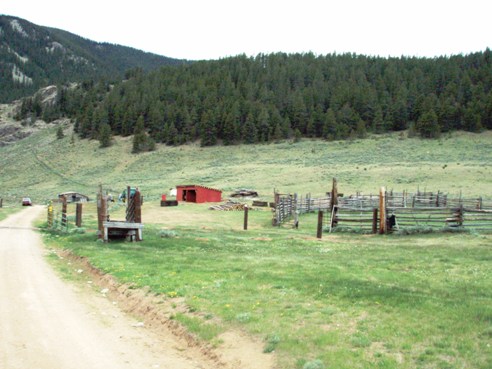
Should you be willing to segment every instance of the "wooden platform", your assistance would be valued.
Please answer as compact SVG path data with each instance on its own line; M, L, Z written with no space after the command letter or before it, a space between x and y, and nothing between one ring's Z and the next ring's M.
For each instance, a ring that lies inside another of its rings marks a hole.
M123 237L131 241L143 241L142 231L145 226L141 223L132 223L124 221L107 221L103 222L104 232L104 241L107 242L112 237Z

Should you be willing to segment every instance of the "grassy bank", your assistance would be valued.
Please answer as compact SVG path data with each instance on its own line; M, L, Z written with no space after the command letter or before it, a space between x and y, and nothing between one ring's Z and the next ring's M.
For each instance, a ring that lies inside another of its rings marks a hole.
M492 309L491 236L472 234L437 234L413 236L368 236L341 234L325 235L322 241L314 239L316 215L301 216L300 230L270 227L271 215L268 211L250 212L250 230L242 231L242 212L215 212L202 205L187 205L176 208L160 208L156 203L146 203L144 207L144 241L139 243L112 242L104 245L95 241L95 219L89 205L86 217L86 235L47 236L47 242L73 250L77 254L89 257L92 263L102 270L115 276L123 283L131 283L138 287L150 286L151 290L169 301L185 301L189 314L177 310L175 317L203 338L220 345L217 334L233 327L243 329L263 339L265 352L274 351L278 354L278 368L302 368L319 359L325 368L488 368L492 365ZM113 211L116 217L122 209L116 206Z

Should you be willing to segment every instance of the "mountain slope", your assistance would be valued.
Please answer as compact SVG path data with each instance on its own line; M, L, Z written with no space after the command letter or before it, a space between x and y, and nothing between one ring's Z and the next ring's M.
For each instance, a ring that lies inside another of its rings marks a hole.
M98 43L78 36L62 30L35 25L25 20L16 17L0 15L0 102L9 102L24 96L31 95L40 88L52 84L81 81L102 77L115 78L121 77L126 70L138 67L144 70L150 70L166 65L180 64L186 61L169 58L123 46L104 43Z
M232 146L215 146L204 149L195 143L176 147L157 144L155 151L132 155L132 137L115 137L112 146L102 150L97 140L80 140L73 132L72 125L65 125L65 138L57 139L57 127L48 125L48 129L39 130L24 139L0 148L0 196L6 204L19 204L22 196L30 196L35 203L43 203L64 191L78 191L93 198L100 183L116 195L129 185L139 187L148 202L159 201L161 195L176 185L191 183L222 189L226 199L233 190L243 188L254 189L266 200L271 200L274 187L284 193L312 193L315 198L329 190L333 176L339 178L339 190L349 194L361 191L367 194L377 193L382 185L397 192L423 190L444 192L457 196L461 190L465 197L478 196L491 197L490 186L492 175L492 131L477 134L464 132L448 134L439 141L402 137L400 133L377 135L361 140L327 142L323 140L305 139L300 142L282 141L276 144L267 144Z

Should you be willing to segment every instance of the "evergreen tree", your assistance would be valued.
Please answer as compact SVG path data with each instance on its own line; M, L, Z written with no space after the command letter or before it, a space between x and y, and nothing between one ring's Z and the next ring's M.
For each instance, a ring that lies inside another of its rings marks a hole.
M220 139L225 144L277 141L281 138L292 138L296 128L304 136L331 139L365 136L367 130L379 133L413 127L418 134L428 135L460 129L478 132L483 128L492 129L492 74L490 50L486 52L447 58L426 59L404 58L369 58L354 54L317 56L310 54L262 54L255 58L240 56L212 62L192 63L182 67L166 67L151 73L135 70L128 73L130 79L124 82L116 82L111 89L108 81L89 81L76 88L64 89L60 87L58 106L50 108L41 103L39 96L23 100L18 117L29 121L41 116L51 119L69 110L75 122L75 130L81 137L92 138L97 137L102 124L108 123L115 135L132 135L140 115L152 138L174 145L199 139L204 146L215 145ZM432 111L437 115L437 126L431 118Z
M325 115L323 127L323 137L326 139L330 140L334 140L336 135L336 124L337 126L336 116L333 110L334 109L328 109Z
M63 139L65 136L63 130L63 128L60 124L57 129L57 134L56 132L57 139Z
M374 133L382 133L386 131L385 122L382 110L380 106L379 105L376 109L374 118L372 126L372 129Z
M260 112L259 116L258 117L258 131L259 141L262 142L266 142L270 141L271 127L270 129L269 115L267 110L264 106Z
M252 113L250 113L246 119L245 124L244 122L242 137L244 143L249 144L253 144L258 142L258 138L256 124L255 126L254 118Z
M175 126L173 122L171 122L168 126L168 138L166 142L169 145L177 145L180 143L180 139L178 131Z
M136 125L135 126L133 138L133 147L132 152L134 153L138 153L146 150L147 148L147 136L145 132L144 121L144 120L143 116L140 116L137 121Z
M112 137L111 136L111 129L108 123L102 123L104 124L100 125L99 132L99 137L100 147L103 148L109 147L111 144Z
M435 138L439 137L440 133L440 127L439 127L437 114L433 110L429 110L421 115L419 119L416 124L416 129L422 138Z
M202 147L215 145L217 142L217 135L215 123L213 119L213 115L207 110L202 116L200 127L200 139L201 139L200 143Z

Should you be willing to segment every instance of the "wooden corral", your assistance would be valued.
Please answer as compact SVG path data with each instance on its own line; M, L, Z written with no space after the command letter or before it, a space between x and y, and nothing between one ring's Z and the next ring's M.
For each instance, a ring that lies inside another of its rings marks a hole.
M492 200L485 200L480 197L475 199L459 197L451 197L439 191L435 192L421 192L411 193L406 191L398 193L381 188L379 195L363 195L359 193L344 197L339 197L336 178L334 179L332 190L326 198L313 199L309 194L304 199L296 194L282 195L275 191L275 201L276 205L272 225L279 225L288 221L294 219L294 224L298 225L298 216L310 212L322 212L324 217L322 221L330 232L338 228L369 233L379 233L383 234L397 230L402 230L419 227L430 229L461 229L470 228L482 231L492 231Z
M333 208L328 226L331 231L338 227L349 229L376 233L377 228L382 233L421 227L428 229L457 229L471 228L486 231L492 231L492 207L488 208L489 203L481 198L471 199L465 199L460 196L454 198L440 192L417 192L413 194L408 192L396 193L382 189L379 195L356 195L339 199L339 204Z

